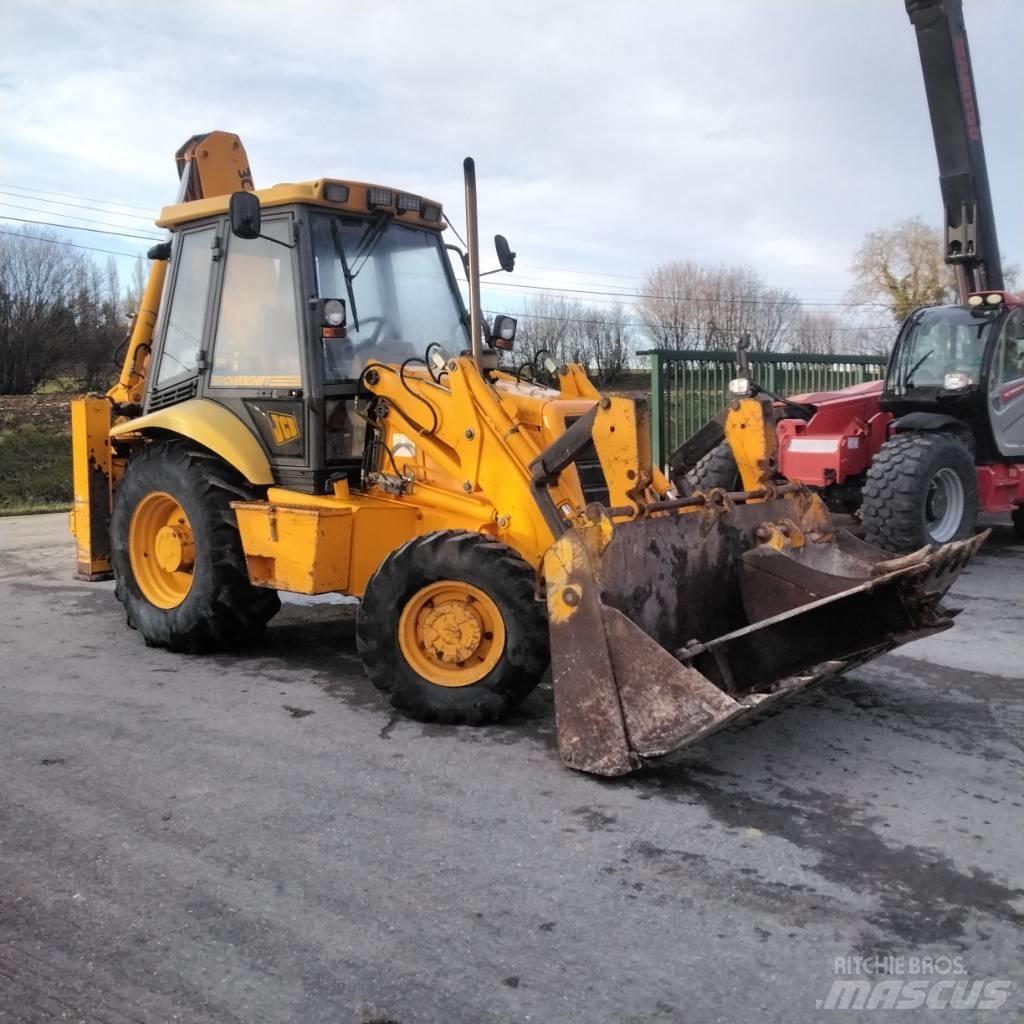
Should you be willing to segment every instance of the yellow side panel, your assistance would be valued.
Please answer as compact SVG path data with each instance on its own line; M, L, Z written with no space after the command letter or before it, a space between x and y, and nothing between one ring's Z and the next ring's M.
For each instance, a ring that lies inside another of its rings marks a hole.
M251 580L255 585L304 594L317 594L348 590L353 516L349 508L297 508L262 502L234 502L234 507Z
M270 464L253 430L227 409L209 400L197 398L119 424L110 430L110 437L125 437L157 430L170 432L193 440L214 452L235 468L251 483L257 485L270 485L273 480Z
M71 515L71 531L77 543L76 577L89 581L109 578L111 571L109 529L111 505L111 458L108 438L111 416L111 405L106 399L82 398L71 401L72 455L74 506Z
M324 496L296 496L303 504L280 504L279 496L294 493L271 488L268 502L233 502L252 583L257 585L304 594L339 592L361 597L371 576L391 552L421 532L421 513L402 504L354 497L345 501Z

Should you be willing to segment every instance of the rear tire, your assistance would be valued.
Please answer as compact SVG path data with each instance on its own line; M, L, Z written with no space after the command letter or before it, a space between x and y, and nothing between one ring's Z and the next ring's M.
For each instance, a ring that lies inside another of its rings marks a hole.
M421 720L476 725L495 721L534 690L549 662L547 623L542 603L535 598L535 572L512 548L474 533L442 530L409 541L386 558L368 584L357 616L357 648L372 683L390 696L392 705Z
M1018 539L1024 540L1024 506L1014 509L1011 514L1013 525Z
M210 452L184 442L151 442L132 458L117 489L111 523L112 563L116 581L115 596L125 607L129 626L140 631L147 645L187 653L240 647L258 635L281 606L276 591L251 586L231 501L257 497L241 476ZM188 550L182 571L168 571L155 563L168 556L155 550L162 541L153 532L153 516L157 525L165 521L180 524L178 536L169 537L176 550ZM166 512L177 509L170 519Z
M691 470L684 477L685 485L684 489L691 493L698 491L707 491L713 488L721 488L727 491L736 491L740 489L740 474L731 447L727 441L723 441L699 460Z
M902 554L928 545L934 547L973 535L978 509L977 475L972 456L964 444L948 434L934 433L911 433L895 436L884 444L868 470L863 491L862 511L865 541Z

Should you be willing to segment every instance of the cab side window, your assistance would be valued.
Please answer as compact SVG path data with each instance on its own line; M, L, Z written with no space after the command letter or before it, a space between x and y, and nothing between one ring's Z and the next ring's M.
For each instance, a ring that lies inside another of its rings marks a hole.
M232 236L229 241L220 307L217 320L210 385L227 387L298 387L301 382L300 353L300 328L296 306L295 285L291 249L265 238L243 239ZM263 220L262 233L290 245L291 218L276 218Z
M1005 330L1000 358L998 382L1000 384L1024 377L1024 311L1018 311L1009 318Z
M158 388L173 380L195 374L201 345L212 267L211 249L216 229L211 227L180 235L176 241L176 259L174 286L167 317L160 365L155 384Z

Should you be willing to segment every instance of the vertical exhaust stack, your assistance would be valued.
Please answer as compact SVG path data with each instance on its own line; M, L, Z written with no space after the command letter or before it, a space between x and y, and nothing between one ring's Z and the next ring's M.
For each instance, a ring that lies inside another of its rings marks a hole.
M482 319L480 295L480 270L475 163L472 157L466 157L463 164L464 170L468 261L468 280L470 311L471 353L474 361L480 368L482 357Z

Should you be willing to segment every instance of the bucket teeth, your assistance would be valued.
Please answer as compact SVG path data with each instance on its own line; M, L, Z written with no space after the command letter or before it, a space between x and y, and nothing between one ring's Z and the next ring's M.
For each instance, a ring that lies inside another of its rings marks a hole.
M595 516L589 525L567 530L547 552L544 563L559 752L568 767L600 775L625 775L646 761L697 741L742 714L856 666L884 651L951 626L953 617L938 602L988 534L896 559L846 533L804 532L794 527L808 507L808 495L801 494L730 508L711 523L702 515L653 516L613 526L607 516ZM794 523L792 547L764 524ZM810 508L819 527L821 509ZM774 541L758 543L771 533Z

